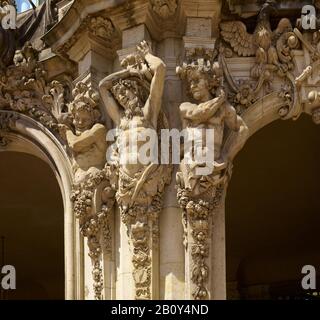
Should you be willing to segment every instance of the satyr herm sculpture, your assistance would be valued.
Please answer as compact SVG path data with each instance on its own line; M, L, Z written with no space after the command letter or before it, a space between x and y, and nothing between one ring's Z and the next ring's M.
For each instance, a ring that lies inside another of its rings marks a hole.
M236 111L227 100L226 95L222 87L222 71L218 63L214 63L207 58L195 57L192 62L177 68L177 72L182 78L187 80L189 92L196 103L186 102L180 105L180 112L183 128L195 128L199 130L213 129L214 137L213 143L208 140L205 134L201 134L202 144L207 152L214 152L214 157L211 173L206 175L196 172L205 165L196 161L190 164L185 158L181 160L180 170L177 174L178 200L183 210L183 224L185 233L186 259L191 267L186 272L186 284L191 280L192 284L188 285L187 294L188 299L192 297L197 300L210 298L207 284L209 279L210 267L209 261L212 214L215 208L219 206L224 189L229 176L232 159L245 143L248 135L248 129L242 118L237 115ZM225 125L231 130L237 132L237 138L227 149L223 148Z
M161 210L161 199L165 184L169 182L171 177L170 166L158 165L158 161L140 162L139 153L145 142L138 139L134 141L137 147L135 151L130 146L130 138L152 131L156 132L162 128L167 127L166 119L161 109L166 67L162 60L151 54L149 46L144 40L137 48L137 54L130 55L122 61L122 65L125 69L106 77L100 84L100 92L108 113L122 134L117 138L116 159L115 168L119 176L116 197L120 210L122 221L126 224L133 248L132 262L134 267L133 276L135 282L137 299L150 299L152 282L151 275L151 247L156 245L158 226L158 215ZM119 162L119 152L125 155L127 160L132 161ZM142 243L139 239L145 239Z

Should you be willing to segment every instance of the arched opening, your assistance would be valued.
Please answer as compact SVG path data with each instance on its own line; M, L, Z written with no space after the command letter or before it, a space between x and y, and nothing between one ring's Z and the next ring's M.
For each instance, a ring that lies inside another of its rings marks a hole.
M0 152L0 159L0 236L4 236L4 260L0 264L13 265L16 270L16 290L2 290L2 299L64 299L65 292L64 275L64 211L60 188L52 170L49 165L42 160L29 154L14 152Z
M259 131L250 139L234 161L234 172L228 189L226 203L227 299L248 299L252 298L261 299L275 299L292 298L306 294L301 285L302 275L301 270L304 265L313 265L320 273L320 252L318 241L320 230L320 200L319 196L320 174L320 127L313 124L309 116L304 115L297 121L276 121Z

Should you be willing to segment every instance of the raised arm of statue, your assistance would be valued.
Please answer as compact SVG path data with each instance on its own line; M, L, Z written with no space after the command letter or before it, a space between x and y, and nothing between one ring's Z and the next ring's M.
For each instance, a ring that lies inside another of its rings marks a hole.
M129 70L122 70L120 71L115 73L108 76L102 80L101 80L99 84L99 88L100 94L105 106L107 112L116 125L119 126L122 114L122 112L118 104L111 93L110 90L115 82L129 77L131 75Z
M150 53L150 49L147 42L143 41L137 48L140 53L145 59L148 64L150 69L153 74L153 77L151 81L150 90L150 94L148 99L145 105L143 110L145 118L149 120L153 125L155 129L157 126L157 121L160 110L161 109L165 78L166 70L166 66L163 61L159 58L155 56Z
M241 150L247 140L249 136L249 130L246 124L242 118L238 116L235 109L229 104L227 104L225 122L229 129L236 132L237 137L235 138L231 144L226 147L223 151L223 156L226 161L232 161L237 153Z

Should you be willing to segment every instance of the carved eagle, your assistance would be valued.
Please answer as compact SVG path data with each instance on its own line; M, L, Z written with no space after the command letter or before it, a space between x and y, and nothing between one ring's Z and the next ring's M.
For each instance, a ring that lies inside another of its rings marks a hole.
M262 7L257 20L257 25L253 34L248 33L246 26L242 21L234 21L222 22L220 26L222 38L228 43L229 43L235 52L240 56L246 57L258 55L259 53L264 52L267 58L269 48L271 48L273 41L286 31L293 30L289 20L284 18L280 21L276 30L272 31L270 23L270 15L276 11L275 6L275 2L272 0L268 0Z

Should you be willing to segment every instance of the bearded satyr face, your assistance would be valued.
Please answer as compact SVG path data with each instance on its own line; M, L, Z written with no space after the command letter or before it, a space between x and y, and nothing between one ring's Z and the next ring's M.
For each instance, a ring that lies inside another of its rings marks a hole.
M196 101L204 102L210 100L211 94L210 95L210 90L208 80L204 77L198 72L193 72L189 77L189 79L190 91L193 97Z
M131 88L126 88L128 87L122 85L120 88L119 87L116 94L116 98L120 105L126 110L130 109L130 108L133 104L137 104L138 98Z

